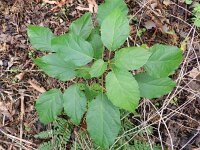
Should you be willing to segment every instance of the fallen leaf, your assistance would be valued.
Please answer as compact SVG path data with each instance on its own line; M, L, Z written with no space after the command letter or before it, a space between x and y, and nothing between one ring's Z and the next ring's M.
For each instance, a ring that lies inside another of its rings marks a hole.
M14 77L17 78L20 82L22 80L25 74L24 72L19 74L18 74Z
M184 51L187 49L187 44L189 39L187 38L185 38L180 44L180 48L183 52Z
M12 37L10 35L6 34L0 34L0 42L6 42L4 43L11 41Z
M153 3L150 5L153 10L155 10L155 9L158 5L156 1L155 3Z
M0 102L0 114L4 115L9 118L12 118L12 116L10 112L8 110L5 104L6 103Z
M61 7L66 4L66 0L61 0L61 1L57 3L58 7Z
M33 88L39 92L42 93L46 92L46 89L45 91L44 87L39 86L37 82L33 80L28 80L28 82L32 87Z
M168 34L170 38L173 43L173 44L177 45L179 37L178 36L173 29L167 32L167 34Z
M164 0L163 3L164 5L168 6L172 4L173 3L169 0Z
M4 43L0 44L0 52L3 51L1 52L6 51L7 48L8 50L9 45L5 44L7 43Z
M161 32L168 33L169 31L169 27L165 24L164 24L161 29L163 31Z
M194 79L196 79L196 78L200 73L200 71L196 68L194 68L190 71L189 76L190 77Z
M9 60L8 65L6 69L8 70L15 64L16 64L19 59L19 57L17 57L9 55L10 61Z
M200 92L200 84L197 82L193 80L194 81L192 81L188 84L189 88L190 88L195 91Z
M150 20L144 23L146 24L144 25L146 29L149 29L156 28L156 24L152 21Z

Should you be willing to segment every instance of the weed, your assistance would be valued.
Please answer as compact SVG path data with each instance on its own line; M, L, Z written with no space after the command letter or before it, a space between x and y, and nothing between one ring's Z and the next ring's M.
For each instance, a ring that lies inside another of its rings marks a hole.
M100 5L97 14L97 19L99 26L93 26L92 19L92 14L86 13L70 25L68 33L60 36L55 36L48 28L31 25L28 28L28 35L31 43L34 48L41 51L49 52L50 53L40 58L33 59L34 63L38 65L46 74L62 81L69 81L75 78L84 78L83 82L77 82L66 89L63 94L59 89L52 89L40 95L36 102L36 109L39 115L39 118L42 123L47 124L58 119L58 115L65 114L70 117L72 123L78 126L86 120L87 126L87 130L91 138L95 143L103 148L108 148L115 140L120 131L121 127L120 113L119 109L123 109L130 112L135 112L141 98L147 98L151 99L160 97L172 91L177 84L168 77L178 67L182 60L182 52L179 48L172 46L156 44L149 48L141 47L130 47L120 48L128 38L130 30L128 16L127 18L128 9L124 1L120 0L107 0L104 4ZM142 66L145 71L136 75L134 71L140 69ZM89 85L88 79L94 83ZM110 55L104 55L107 50Z

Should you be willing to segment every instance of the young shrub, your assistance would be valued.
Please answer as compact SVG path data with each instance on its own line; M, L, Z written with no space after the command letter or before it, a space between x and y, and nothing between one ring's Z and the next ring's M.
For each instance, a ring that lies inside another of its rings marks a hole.
M97 19L100 25L93 27L91 15L93 14L87 13L72 23L69 28L69 32L60 36L54 36L48 28L30 25L28 28L28 36L33 47L41 51L49 52L51 53L39 58L34 59L35 64L39 66L46 74L62 81L68 81L77 78L84 78L85 80L96 78L96 82L88 86L88 82L83 83L75 83L66 89L63 94L59 89L52 89L40 95L36 102L36 109L39 115L39 118L42 123L47 124L56 120L58 115L65 114L69 116L73 124L78 125L86 118L87 130L90 136L94 142L103 148L108 148L114 141L120 130L120 108L132 112L136 110L141 98L158 98L172 91L177 84L168 77L172 74L178 67L182 60L182 53L180 49L174 46L156 44L148 49L140 47L134 47L120 48L128 38L130 30L129 25L129 21L127 17L128 9L123 0L107 0L99 8L97 15ZM115 56L111 58L104 57L105 48ZM144 72L137 74L131 72L144 67Z

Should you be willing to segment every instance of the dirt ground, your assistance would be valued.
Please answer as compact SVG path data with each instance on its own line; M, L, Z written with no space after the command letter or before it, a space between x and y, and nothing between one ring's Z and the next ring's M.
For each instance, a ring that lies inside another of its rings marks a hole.
M151 101L146 99L142 100L138 109L138 113L142 115L138 118L131 113L128 118L134 127L137 126L143 128L149 125L153 125L153 132L150 137L152 141L160 144L168 149L185 150L200 150L200 55L200 30L192 25L192 6L177 0L149 0L145 1L135 0L125 0L130 10L129 13L131 19L131 34L126 44L137 46L143 44L150 46L156 43L160 43L179 46L183 51L184 59L180 67L172 77L177 83L176 89L168 95ZM55 8L55 5L43 3L39 0L0 0L0 150L19 149L22 145L22 149L36 149L42 141L33 137L37 133L46 130L50 126L45 126L39 122L37 114L34 107L35 100L42 90L48 90L55 87L64 89L67 84L47 76L36 66L32 63L31 57L38 57L43 55L43 53L35 50L31 47L27 38L27 25L32 24L49 27L56 36L67 32L70 23L87 11L77 9L78 6L88 8L88 0L72 0L65 4L61 7ZM145 27L146 31L140 35L137 33ZM104 0L98 0L99 5Z

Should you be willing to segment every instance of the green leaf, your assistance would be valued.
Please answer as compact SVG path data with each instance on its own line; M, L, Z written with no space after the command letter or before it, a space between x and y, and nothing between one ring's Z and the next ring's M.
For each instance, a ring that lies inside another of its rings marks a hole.
M103 148L108 148L114 141L118 134L119 133L121 124L120 119L120 113L118 109L109 101L105 95L98 95L97 98L90 103L88 112L86 118L87 125L87 129L90 135L94 142Z
M100 76L106 71L107 67L107 62L105 62L101 59L100 59L96 61L95 61L90 70L90 73L91 77L99 77Z
M73 63L69 62L69 61L67 62L60 58L59 55L54 53L55 54L49 54L40 58L34 59L34 63L38 65L45 73L51 77L58 79L62 81L66 81L70 80L76 76L75 71L74 71L76 67Z
M77 69L76 70L76 76L82 78L87 79L91 79L91 77L90 72L89 74L90 68L88 67L81 67Z
M95 97L93 99L98 95L102 93L103 92L103 88L100 84L96 83L94 83L90 86L90 90L94 93Z
M119 9L115 9L110 15L106 17L106 18L103 22L101 26L101 38L104 45L111 51L115 50L121 46L125 41L128 38L130 29L129 26L129 22L127 18Z
M152 98L157 98L162 96L168 93L173 90L173 89L176 85L176 83L169 78L167 77L157 78L149 76L147 73L143 73L135 76L136 81L137 80L139 87L142 98L143 97L151 99Z
M93 84L89 86L84 84L82 84L81 89L83 92L84 90L85 96L86 96L88 101L92 101L95 97L101 93L102 93L103 90L100 84L96 83L93 83Z
M192 5L192 0L185 0L185 3L190 5L191 3Z
M51 47L51 41L54 36L50 29L45 27L30 25L29 24L27 32L30 42L33 48L38 49L36 50L51 52L55 52Z
M63 99L61 91L57 89L52 89L40 95L36 102L36 108L38 115L39 113L39 118L42 123L46 124L55 121L57 117L57 115L61 114L61 112L63 108Z
M106 76L106 83L107 95L109 99L114 105L120 108L122 108L132 112L137 108L139 101L140 97L139 88L137 83L132 74L123 70L124 71L119 70L115 70L111 72Z
M196 3L198 4L195 4L193 11L195 13L200 13L200 3Z
M83 92L80 90L78 85L76 84L74 84L67 88L67 91L66 89L63 96L64 102L64 112L71 118L73 122L77 125L79 124L82 118L84 113L86 110L86 98Z
M52 136L53 131L51 130L47 130L45 131L39 132L39 133L34 135L34 138L43 139L47 139L52 137Z
M57 141L53 142L52 141L49 141L45 142L39 145L38 150L51 150L56 148L58 143Z
M68 34L69 35L64 35L57 37L52 40L52 45L54 49L56 49L61 57L63 57L65 61L70 61L74 63L75 65L79 66L83 66L92 61L93 57L93 49L90 43L86 41L80 37L76 35Z
M103 20L114 11L116 10L114 9L118 9L125 17L128 13L128 8L125 2L123 1L125 0L106 0L106 2L105 3L100 5L98 9L97 15L97 19L100 25L101 23L102 25Z
M200 27L200 17L195 17L193 18L194 24L195 26Z
M85 13L84 15L72 23L69 28L69 32L77 35L83 38L83 39L87 39L89 36L93 28L93 25L91 15L92 17L91 13Z
M139 47L131 47L129 48L124 48L120 50L117 53L116 51L115 58L115 65L120 68L125 68L129 70L133 70L138 69L144 65L147 61L149 58L151 54L149 51L143 48Z
M103 43L102 43L99 31L99 29L95 28L97 29L93 29L91 34L90 35L88 39L89 43L92 45L94 52L94 58L99 59L101 58L103 53L104 49Z
M150 48L150 52L152 52L152 54L147 62L145 66L145 69L149 75L159 78L160 77L165 77L169 75L179 66L182 60L182 53L180 49L174 46L169 46L160 44L156 44Z
M54 48L54 51L58 52L62 50L64 51L64 48L68 46L68 42L67 42L69 34L65 34L55 37L51 40L52 48L53 50Z

